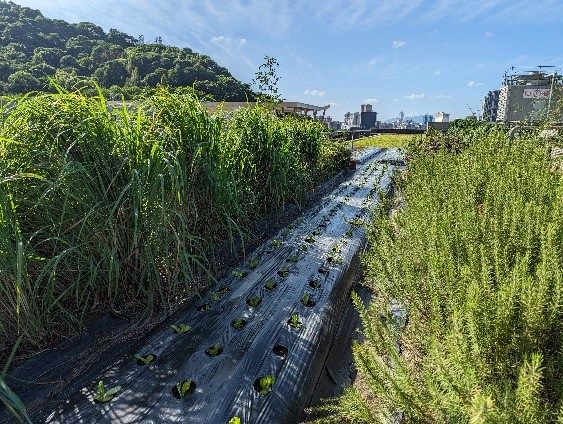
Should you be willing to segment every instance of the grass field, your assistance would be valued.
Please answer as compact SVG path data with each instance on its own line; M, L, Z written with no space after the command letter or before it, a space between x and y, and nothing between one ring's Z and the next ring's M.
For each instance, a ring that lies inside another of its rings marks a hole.
M420 137L420 136L404 134L381 134L368 137L364 138L354 142L354 147L358 148L377 147L387 148L390 147L406 147L409 141L413 139L413 137Z

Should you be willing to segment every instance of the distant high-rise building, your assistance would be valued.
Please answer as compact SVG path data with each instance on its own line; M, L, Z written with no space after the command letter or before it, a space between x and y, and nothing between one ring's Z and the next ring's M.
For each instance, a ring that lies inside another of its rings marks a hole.
M400 116L399 123L401 123L401 125L404 121L404 112L402 111L400 112Z
M373 111L373 107L372 104L362 104L361 107L361 112L371 112Z
M489 91L487 95L485 96L483 106L483 121L490 122L495 122L497 119L497 115L499 100L500 90L496 90L492 91Z
M450 114L443 112L436 112L434 116L435 116L435 122L449 122L449 120Z
M434 122L434 117L432 115L426 114L423 117L423 122L422 122L425 126L428 123Z
M356 127L360 127L361 125L361 117L360 112L355 112L353 113L352 126Z

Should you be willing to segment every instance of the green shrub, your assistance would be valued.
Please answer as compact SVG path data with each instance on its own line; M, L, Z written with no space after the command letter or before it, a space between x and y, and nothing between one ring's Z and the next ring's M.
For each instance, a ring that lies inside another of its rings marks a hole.
M370 236L373 243L364 259L367 267L367 283L377 290L378 296L366 309L355 296L364 327L365 341L352 347L359 372L358 384L344 393L337 403L327 403L320 409L328 414L319 422L391 422L402 413L405 423L538 423L563 421L563 386L561 378L561 364L563 360L563 188L560 175L551 170L543 145L536 139L509 141L497 130L478 135L463 135L473 140L460 154L442 149L435 153L415 155L399 188L405 207L390 219L383 209L374 221ZM395 301L404 306L408 315L404 326L389 313Z

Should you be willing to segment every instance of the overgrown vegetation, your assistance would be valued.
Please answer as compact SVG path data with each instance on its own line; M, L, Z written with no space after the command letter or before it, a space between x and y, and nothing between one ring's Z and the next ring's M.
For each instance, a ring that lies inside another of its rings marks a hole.
M0 360L2 364L17 338L27 346L45 346L54 337L77 330L87 317L104 310L142 307L149 311L162 308L169 310L208 284L218 272L216 261L242 240L248 240L253 222L291 202L301 202L308 190L321 180L346 166L349 152L325 138L321 123L290 117L279 117L269 109L258 106L237 111L227 116L209 113L193 95L181 95L162 90L138 104L138 109L108 111L103 97L90 98L74 93L46 94L18 99L0 113Z
M45 18L39 11L17 5L11 2L0 2L0 94L26 93L32 91L54 91L50 78L68 90L83 88L88 94L95 94L95 83L102 87L107 97L134 98L158 85L173 87L193 87L199 95L218 101L242 101L253 100L255 96L249 85L236 80L230 73L207 56L196 53L188 48L180 48L163 45L159 37L146 43L143 36L134 37L112 28L106 33L100 26L87 22L71 24L64 21Z
M359 374L356 384L336 402L326 403L322 409L328 416L318 421L333 423L349 422L358 423L390 422L419 423L530 423L563 422L563 385L562 381L563 345L563 187L560 174L549 162L544 143L532 136L525 139L507 141L504 131L476 124L474 128L459 129L458 140L471 140L460 149L443 146L435 152L424 150L414 155L398 188L404 201L403 209L389 216L383 207L373 222L370 237L373 242L365 258L367 269L366 283L377 290L377 298L366 308L354 297L363 321L365 341L355 344L353 351Z

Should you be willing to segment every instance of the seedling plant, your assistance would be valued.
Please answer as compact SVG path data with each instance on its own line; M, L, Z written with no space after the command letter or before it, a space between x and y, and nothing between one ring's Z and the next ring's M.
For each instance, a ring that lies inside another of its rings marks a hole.
M291 313L289 320L288 319L288 324L293 328L297 329L301 327L302 326L302 322L301 322L299 317L298 314L294 313L292 315Z
M103 381L99 381L97 387L96 391L93 397L95 402L100 403L105 403L111 401L117 394L121 390L121 386L116 386L107 390Z
M261 297L256 295L252 297L247 300L247 304L252 307L258 307L261 303L262 302L262 298Z
M191 327L188 325L184 323L180 323L182 324L174 325L170 325L170 327L175 334L184 334L189 332L190 330L191 332Z
M156 358L157 357L153 354L149 354L145 355L135 354L134 356L136 359L138 364L141 365L148 365L152 363Z

